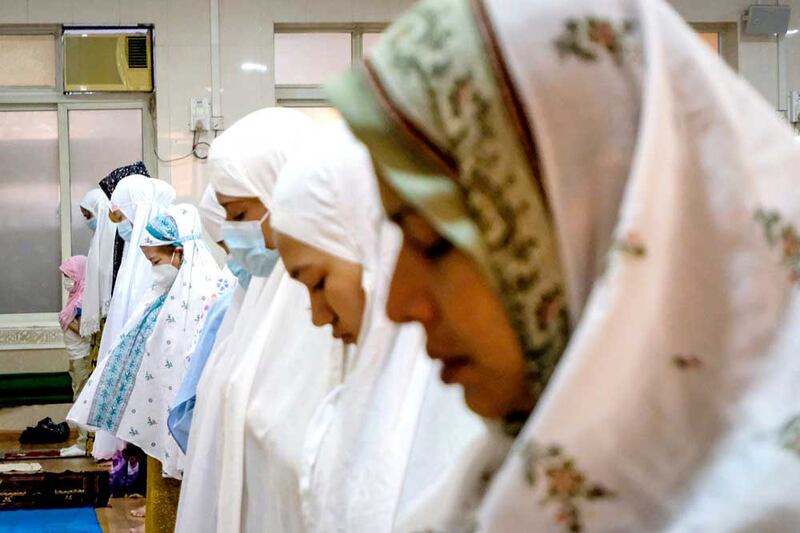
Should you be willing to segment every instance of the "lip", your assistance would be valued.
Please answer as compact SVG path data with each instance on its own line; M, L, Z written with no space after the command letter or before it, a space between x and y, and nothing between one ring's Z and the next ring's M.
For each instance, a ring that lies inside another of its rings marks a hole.
M339 330L336 326L333 329L333 334L334 338L339 339L346 343L353 343L353 336L349 333Z
M464 383L464 372L473 366L473 362L472 358L466 355L454 353L448 353L444 350L438 349L429 345L426 349L428 354L432 359L442 361L442 367L440 373L440 378L445 384L460 383Z

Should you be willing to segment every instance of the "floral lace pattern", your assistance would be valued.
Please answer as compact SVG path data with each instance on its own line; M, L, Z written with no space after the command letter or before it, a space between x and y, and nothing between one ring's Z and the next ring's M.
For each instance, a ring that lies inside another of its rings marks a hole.
M641 237L635 231L629 231L622 237L616 240L613 246L613 250L620 252L633 258L641 259L647 255L647 249Z
M109 356L108 363L103 370L97 385L97 390L89 413L88 424L110 432L116 432L119 426L120 420L132 392L141 361L145 351L146 343L156 323L160 311L166 298L166 293L156 299L141 321L139 327L131 330L122 336L118 344Z
M798 415L789 420L783 428L780 435L780 441L782 446L786 449L800 456L800 415Z
M559 446L542 447L532 441L520 448L524 464L524 474L526 482L533 487L541 484L544 493L542 504L555 506L555 519L566 532L578 533L584 530L580 506L581 502L589 502L612 499L616 496L611 490L601 484L588 481L583 473L579 471L573 459L567 456Z
M585 61L596 61L602 51L608 52L617 64L622 64L627 43L634 28L633 21L624 21L620 23L616 23L604 18L590 16L583 19L571 18L566 22L564 32L555 40L555 45L561 57L574 56Z
M784 220L778 211L759 209L754 216L755 220L763 226L766 238L771 247L780 249L782 254L782 261L788 270L790 283L800 286L800 232L790 223Z
M674 354L671 359L673 365L680 370L693 370L702 369L704 366L702 359L698 356L694 354Z
M560 261L534 147L522 141L518 130L513 125L524 121L515 107L503 98L503 94L515 92L499 72L492 43L480 39L478 31L466 31L467 26L487 23L463 0L420 2L390 29L370 60L368 71L373 83L384 86L388 94L408 88L421 91L426 100L412 109L404 106L402 95L393 97L385 105L401 129L417 131L414 141L448 169L460 189L469 218L480 234L491 278L503 300L511 323L525 351L530 383L537 397L544 388L569 339L569 323ZM475 61L457 59L475 56ZM519 424L508 424L515 431Z

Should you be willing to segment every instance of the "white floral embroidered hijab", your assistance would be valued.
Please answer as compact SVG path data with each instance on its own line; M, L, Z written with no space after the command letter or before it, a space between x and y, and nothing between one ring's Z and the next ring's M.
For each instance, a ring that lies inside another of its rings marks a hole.
M559 339L559 320L535 321L567 306L573 329L552 379L539 373L542 397L485 497L476 521L467 526L480 531L791 531L800 521L800 357L796 356L800 340L800 204L796 175L800 154L790 132L760 97L711 53L663 0L483 0L427 0L418 4L389 30L365 68L338 81L329 92L357 135L368 145L386 183L433 222L443 236L476 259L494 282L529 357L534 355L541 339ZM541 305L553 291L555 304Z

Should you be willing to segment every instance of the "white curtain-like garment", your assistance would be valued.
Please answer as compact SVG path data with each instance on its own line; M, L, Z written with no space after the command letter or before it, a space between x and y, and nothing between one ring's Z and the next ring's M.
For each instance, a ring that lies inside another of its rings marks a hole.
M126 243L122 262L119 270L100 349L100 359L104 358L111 346L116 343L122 327L151 285L150 263L136 244L141 240L147 223L171 204L175 198L175 191L172 186L162 181L138 175L131 175L121 180L112 194L111 203L112 207L120 210L133 225L133 231L130 242Z
M102 189L96 188L88 192L79 205L91 213L97 222L87 256L87 264L80 327L80 333L82 337L88 337L99 330L101 319L106 316L110 304L113 273L113 251L116 232L116 225L108 219L109 207L109 202Z
M358 342L350 348L346 381L319 405L307 431L301 486L308 530L322 532L391 532L408 469L410 452L422 409L451 410L453 428L446 442L452 449L425 464L430 470L441 472L475 432L462 426L461 421L477 422L458 397L440 398L454 403L422 406L431 377L437 370L424 351L424 332L416 325L400 326L390 323L384 311L390 280L401 242L400 231L388 222L383 212L368 152L342 124L333 124L322 129L310 142L302 158L291 159L285 166L275 191L271 222L274 229L322 251L361 266L365 306ZM440 445L434 436L427 444Z
M216 502L219 479L218 458L221 416L221 382L218 378L226 376L226 362L220 360L225 353L225 347L234 328L245 298L246 289L237 283L225 316L217 332L213 347L196 387L196 398L187 450L183 465L183 480L175 531L213 531L216 527ZM227 215L216 199L213 189L210 185L204 193L198 208L206 231L216 243L222 240L221 226Z
M151 287L150 264L139 248L130 244L139 243L148 222L170 205L175 200L175 192L171 185L164 182L139 175L130 175L119 182L111 197L111 205L121 211L134 226L130 242L126 243L113 294L110 302L99 350L98 364L105 359L109 352L117 343L126 323ZM96 459L110 459L115 451L125 446L122 442L102 430L96 433L92 454Z
M219 329L215 343L197 386L197 393L184 468L176 525L176 532L214 532L217 527L217 503L221 464L223 409L224 405L222 394L228 375L228 370L237 354L226 350L238 321L237 317L244 306L247 291L238 285L228 310ZM252 284L254 289L266 280L254 277Z
M223 241L222 226L227 214L217 200L213 188L209 185L204 192L198 207L200 213L203 221L203 227L214 242L217 243Z
M250 403L252 382L260 383L266 379L259 368L261 361L291 351L267 345L263 332L275 330L270 324L277 317L289 324L305 326L297 338L307 340L311 358L323 366L329 358L315 341L320 334L311 325L306 295L301 291L285 292L289 279L280 262L267 279L253 277L251 281L232 331L222 345L215 349L199 384L189 448L190 476L197 480L195 472L202 473L206 488L185 488L181 496L176 530L182 532L238 531L246 519L243 515L245 494L256 497L261 507L251 511L267 518L268 486L251 484L245 492L245 417ZM231 196L258 197L269 210L274 186L281 169L292 151L301 146L314 124L303 114L289 109L271 108L252 113L234 124L213 143L209 155L209 173L214 190ZM258 409L269 410L274 402L271 397L257 404ZM300 315L294 315L299 296L299 302L306 301ZM298 418L293 427L303 431L303 420ZM322 394L309 387L306 392L310 396ZM273 307L280 300L284 308L275 311ZM320 375L325 375L325 368L320 368ZM286 332L278 331L281 339Z
M344 371L344 353L342 343L332 337L330 328L317 328L311 323L310 303L306 289L288 276L281 261L273 273L277 286L274 293L261 296L270 300L266 323L253 333L247 348L231 376L226 392L226 420L223 428L225 465L219 500L220 513L218 531L237 530L255 533L265 531L305 531L299 482L302 470L303 446L309 421L326 395L341 382ZM229 503L237 501L237 491L241 491L242 501L241 511Z
M593 169L580 162L586 149L613 157L615 136L597 138L589 145L559 126L604 106L615 110L642 103L630 173L625 175L621 207L600 217L616 221L615 238L605 273L597 280L588 272L579 286L591 287L590 297L555 377L491 487L479 516L479 530L496 532L547 531L791 532L800 525L800 356L800 199L797 173L800 151L790 132L769 105L707 49L662 0L588 0L537 4L488 0L487 5L509 65L538 134L541 156L569 264L571 247L581 242L569 217L579 209L569 188L580 189L580 180L594 179ZM606 28L628 28L633 38L631 51L586 62L572 54L560 55L551 43L590 14L611 22ZM641 94L628 102L610 92L627 61L642 62ZM581 122L591 134L594 122Z

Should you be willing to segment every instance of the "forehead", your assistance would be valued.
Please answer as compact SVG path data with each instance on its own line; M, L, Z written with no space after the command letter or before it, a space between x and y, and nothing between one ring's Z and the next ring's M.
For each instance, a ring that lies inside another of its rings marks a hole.
M403 210L406 205L400 197L383 179L379 179L378 182L381 199L384 209L389 217Z
M246 197L232 196L217 192L216 197L220 205L226 208L232 205L241 205L246 206L261 203L259 198L255 197Z
M278 247L281 257L286 265L288 270L313 266L320 266L324 264L327 257L325 253L280 231L275 232Z
M171 246L142 246L140 247L144 254L148 259L156 257L171 256L174 250Z

